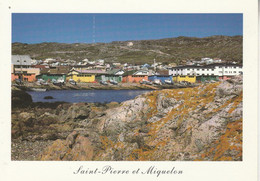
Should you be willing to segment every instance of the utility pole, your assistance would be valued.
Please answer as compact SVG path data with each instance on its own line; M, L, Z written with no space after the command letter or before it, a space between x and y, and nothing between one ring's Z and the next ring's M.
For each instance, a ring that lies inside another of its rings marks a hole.
M93 15L93 32L92 36L93 40L93 43L95 43L95 15Z
M156 64L155 66L156 62L154 57L154 70L156 73Z
M21 77L21 81L23 81L23 76L22 65L22 61L20 57L20 55L17 56L19 56L20 68L20 78L18 75L19 80Z

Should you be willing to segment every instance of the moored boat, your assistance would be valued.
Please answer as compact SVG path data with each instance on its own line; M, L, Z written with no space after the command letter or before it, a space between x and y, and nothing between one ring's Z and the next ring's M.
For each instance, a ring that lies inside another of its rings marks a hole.
M174 83L170 80L165 80L164 82L167 84L172 84Z
M41 88L30 88L30 90L35 91L42 92L47 91L47 89Z
M118 82L114 80L112 80L108 81L112 84L117 85L118 83Z

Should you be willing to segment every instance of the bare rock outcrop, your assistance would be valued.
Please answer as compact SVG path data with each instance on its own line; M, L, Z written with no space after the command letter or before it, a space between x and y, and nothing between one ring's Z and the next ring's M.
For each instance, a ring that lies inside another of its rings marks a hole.
M66 141L57 140L45 153L41 155L41 160L51 160L55 159L66 160L168 160L242 160L242 118L243 102L242 77L236 77L230 80L207 84L203 84L195 88L173 89L155 91L144 94L133 99L122 103L118 106L112 107L102 112L81 121L84 126L82 131L85 135L73 137L72 135L68 136ZM75 156L85 151L88 156ZM92 152L91 156L87 154Z

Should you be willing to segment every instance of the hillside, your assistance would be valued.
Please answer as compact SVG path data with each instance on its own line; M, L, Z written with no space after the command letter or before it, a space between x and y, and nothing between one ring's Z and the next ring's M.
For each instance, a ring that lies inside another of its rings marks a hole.
M243 43L243 36L212 36L210 37L202 38L186 37L182 37L153 40L125 41L106 43L87 44L79 43L70 44L60 43L46 43L35 44L13 43L12 46L12 54L27 54L36 59L55 58L68 59L80 61L86 58L90 60L103 59L107 62L136 63L136 64L147 63L152 63L154 59L161 62L167 63L171 62L180 63L184 60L191 59L199 60L204 57L217 58L228 61L234 61L240 63L243 61L242 47ZM129 41L133 43L133 46L128 46Z

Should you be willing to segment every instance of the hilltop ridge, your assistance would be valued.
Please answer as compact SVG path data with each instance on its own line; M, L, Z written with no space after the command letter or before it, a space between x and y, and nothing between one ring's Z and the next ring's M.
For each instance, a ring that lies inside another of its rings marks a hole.
M61 59L69 59L79 61L87 58L90 60L103 59L107 62L134 63L138 64L147 63L152 63L155 58L158 62L168 63L173 62L179 64L183 63L184 60L193 59L198 60L204 57L219 58L229 62L243 63L243 58L242 54L243 46L243 36L217 36L212 36L203 38L189 37L184 37L182 36L174 38L170 38L151 40L140 40L118 41L114 41L110 43L97 43L93 44L81 43L74 43L70 44L64 43L46 42L35 44L29 44L16 42L12 44L12 54L18 54L22 55L25 54L29 55L33 58L38 59L54 58Z

